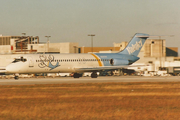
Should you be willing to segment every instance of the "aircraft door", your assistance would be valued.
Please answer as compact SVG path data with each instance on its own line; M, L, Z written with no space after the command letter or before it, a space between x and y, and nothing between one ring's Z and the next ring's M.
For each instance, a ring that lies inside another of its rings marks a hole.
M34 63L32 57L28 57L29 61L29 67L34 67Z

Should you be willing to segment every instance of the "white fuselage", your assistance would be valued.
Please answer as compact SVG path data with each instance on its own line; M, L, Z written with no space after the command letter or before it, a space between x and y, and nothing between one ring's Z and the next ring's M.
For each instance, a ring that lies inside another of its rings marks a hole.
M11 63L10 68L6 67L7 71L12 71L8 73L55 73L60 72L58 73L75 72L81 72L76 70L79 68L82 68L87 67L85 68L92 67L97 67L104 66L103 62L105 62L109 63L109 60L107 59L100 59L97 55L93 54L31 54L29 55L25 55L22 57L28 60L26 61L21 61L13 63Z

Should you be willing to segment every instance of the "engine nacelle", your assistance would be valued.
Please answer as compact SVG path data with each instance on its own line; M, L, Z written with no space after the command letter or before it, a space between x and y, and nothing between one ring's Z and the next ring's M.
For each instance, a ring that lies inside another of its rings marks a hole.
M130 64L128 60L118 59L110 59L110 64L114 66L125 65L129 65Z

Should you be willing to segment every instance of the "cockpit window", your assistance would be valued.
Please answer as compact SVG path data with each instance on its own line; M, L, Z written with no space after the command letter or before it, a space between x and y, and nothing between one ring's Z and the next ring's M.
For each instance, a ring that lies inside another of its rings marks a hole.
M12 63L15 63L21 61L21 60L16 58Z
M22 61L22 62L26 62L27 60L28 59L22 57L20 58L15 58L15 60L11 63L14 63Z

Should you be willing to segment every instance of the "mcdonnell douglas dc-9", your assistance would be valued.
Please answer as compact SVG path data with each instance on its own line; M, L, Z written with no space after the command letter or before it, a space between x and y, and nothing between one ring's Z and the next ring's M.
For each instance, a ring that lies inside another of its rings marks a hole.
M28 54L17 57L15 60L6 67L6 72L9 74L13 74L16 76L13 78L18 79L18 75L20 74L39 73L74 73L74 78L79 78L81 73L86 72L92 72L91 75L92 78L97 78L97 73L98 71L109 70L113 70L122 68L126 66L127 67L141 58L137 57L140 51L146 40L149 36L148 34L138 33L134 35L134 36L125 49L117 53L98 53L78 54Z

